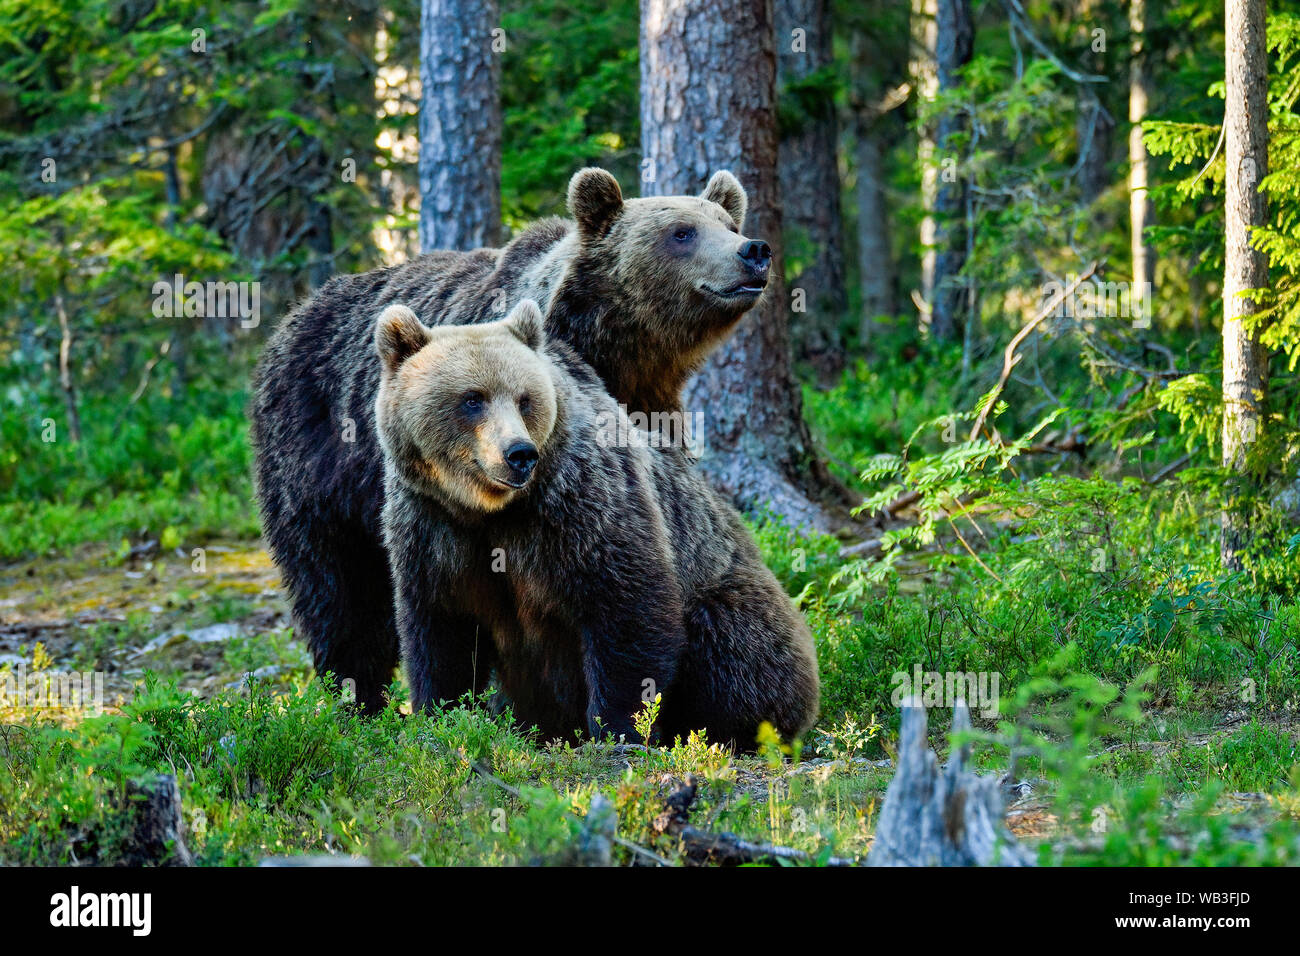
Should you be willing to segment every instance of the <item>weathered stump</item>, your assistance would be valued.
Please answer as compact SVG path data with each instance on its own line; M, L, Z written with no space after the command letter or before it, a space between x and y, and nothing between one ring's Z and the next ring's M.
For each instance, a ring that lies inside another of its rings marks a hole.
M608 867L612 865L612 853L618 825L617 813L614 804L600 792L592 796L589 809L581 829L573 863L582 866Z
M868 860L869 866L1033 866L1033 854L1019 845L1005 825L1002 789L997 778L966 771L971 749L964 743L952 749L948 764L941 772L936 755L928 747L926 711L915 697L904 702L896 773L888 788ZM954 710L952 733L967 731L972 726L965 702L960 700Z
M176 777L170 774L160 774L144 784L130 784L128 788L128 809L130 828L127 838L123 863L129 866L163 865L168 866L191 866L193 861L184 839L185 828L180 791Z

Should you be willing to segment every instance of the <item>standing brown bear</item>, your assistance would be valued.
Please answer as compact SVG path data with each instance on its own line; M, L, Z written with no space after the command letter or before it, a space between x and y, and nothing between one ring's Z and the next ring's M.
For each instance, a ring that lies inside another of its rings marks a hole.
M724 170L713 175L702 195L624 200L615 179L603 170L586 169L572 178L567 201L574 221L544 220L501 249L431 253L399 266L332 280L284 321L270 340L256 374L252 417L258 497L266 540L289 589L295 625L312 650L317 671L353 681L357 700L367 710L378 709L399 658L390 558L383 542L384 468L372 417L382 369L373 344L375 316L383 306L399 301L448 325L498 320L524 297L542 302L548 338L569 345L595 372L610 394L634 412L677 411L685 380L763 293L772 256L766 244L740 235L748 200L738 181ZM476 645L465 637L438 697L452 700L487 680L486 668L474 668Z
M803 732L816 716L818 685L812 636L730 507L720 501L679 448L652 448L628 423L591 368L560 342L543 343L541 313L526 299L501 323L427 328L405 306L389 305L378 319L374 338L383 369L374 415L387 469L383 527L396 587L398 631L415 706L428 708L467 681L462 669L473 661L469 682L493 667L518 720L552 738L605 733L630 736L643 701L664 694L656 730L665 741L704 729L712 739L751 749L764 720L789 739ZM462 648L473 641L476 653L467 660Z

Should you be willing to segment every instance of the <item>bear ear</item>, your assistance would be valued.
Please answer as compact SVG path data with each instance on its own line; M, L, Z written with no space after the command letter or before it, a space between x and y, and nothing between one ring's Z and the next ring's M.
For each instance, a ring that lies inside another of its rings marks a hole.
M514 308L505 320L508 330L532 350L540 350L543 343L544 331L544 319L537 303L530 299L523 299Z
M743 228L747 207L747 196L743 187L735 176L727 170L717 170L711 178L700 198L719 204L736 222L738 228Z
M384 309L377 321L375 331L375 342L376 350L388 371L393 372L408 358L423 347L430 339L429 330L421 324L413 311L404 305L394 304Z
M600 168L589 167L581 170L573 176L569 184L567 202L569 212L577 222L581 237L585 239L597 239L606 234L623 209L623 199L617 180L608 172Z

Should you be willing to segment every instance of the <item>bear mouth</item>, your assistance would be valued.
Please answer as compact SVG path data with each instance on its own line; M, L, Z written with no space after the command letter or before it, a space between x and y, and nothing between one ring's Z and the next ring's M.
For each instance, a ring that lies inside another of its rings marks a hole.
M498 492L512 492L525 489L531 482L532 474L522 478L510 477L499 477L483 470L483 475L488 485Z
M740 281L722 290L715 289L705 284L701 284L700 288L717 298L729 302L740 301L757 298L764 290L766 283L751 279Z

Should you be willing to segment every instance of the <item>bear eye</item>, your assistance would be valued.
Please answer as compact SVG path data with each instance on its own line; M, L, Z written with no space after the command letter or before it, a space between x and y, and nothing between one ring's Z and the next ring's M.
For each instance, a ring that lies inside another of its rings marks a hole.
M518 399L518 408L521 414L526 416L531 412L532 406L531 398L529 395L525 394Z
M485 400L483 395L478 392L471 391L464 393L461 397L460 402L461 410L468 414L476 414L481 411Z
M687 242L694 238L696 234L696 230L692 227L679 227L674 231L673 238L679 242Z

